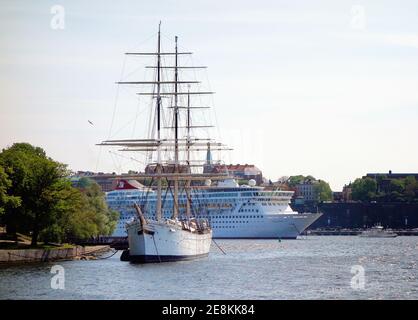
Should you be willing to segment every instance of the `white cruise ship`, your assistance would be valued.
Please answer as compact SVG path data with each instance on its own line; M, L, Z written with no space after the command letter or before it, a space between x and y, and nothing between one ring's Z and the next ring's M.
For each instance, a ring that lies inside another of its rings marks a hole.
M272 191L259 187L246 185L240 187L234 180L230 179L225 181L220 181L217 186L203 187L199 189L194 188L190 197L193 205L192 216L208 219L213 231L213 238L218 238L285 239L294 239L299 235L322 215L321 213L300 213L293 211L289 205L293 191ZM126 224L134 219L135 215L134 203L139 204L147 219L153 219L156 205L156 193L152 190L143 186L134 180L120 180L116 190L107 193L107 201L109 206L120 213L120 220L112 237L127 237ZM169 219L173 213L173 198L171 192L163 193L162 214ZM186 207L186 193L179 193L179 217L185 215Z

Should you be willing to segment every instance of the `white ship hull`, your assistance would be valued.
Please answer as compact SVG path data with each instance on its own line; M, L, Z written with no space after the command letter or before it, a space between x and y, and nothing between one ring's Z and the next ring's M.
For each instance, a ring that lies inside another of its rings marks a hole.
M148 263L151 262L164 262L184 260L190 260L208 256L212 238L212 231L204 233L197 233L184 230L176 223L165 220L160 222L152 221L142 227L140 223L136 221L131 223L127 227L129 250L129 256L127 260L134 262Z
M228 239L226 238L241 239L296 239L298 235L302 234L306 229L320 217L322 213L302 213L297 214L277 214L267 215L259 222L255 221L250 224L244 224L236 223L233 228L221 229L214 229L213 234L213 238Z

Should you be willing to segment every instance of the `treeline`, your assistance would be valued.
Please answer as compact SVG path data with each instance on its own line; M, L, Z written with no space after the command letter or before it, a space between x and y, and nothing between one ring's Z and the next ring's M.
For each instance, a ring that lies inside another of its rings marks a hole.
M36 245L38 241L49 242L66 242L72 239L86 239L97 236L111 234L116 226L118 213L109 209L106 203L104 194L96 183L88 179L81 181L81 188L73 188L68 178L69 172L66 166L48 157L42 148L33 146L27 143L15 143L10 147L2 150L0 154L0 224L6 226L7 232L12 234L18 232L31 235L32 245Z
M314 185L314 190L318 197L317 201L331 201L333 198L332 190L327 182L323 180L317 179L310 175L306 176L301 175L297 175L295 176L291 176L287 179L286 183L290 188L294 188L296 185L305 183L309 183Z
M352 195L352 200L363 201L390 202L418 202L418 183L413 175L405 178L391 179L385 176L377 176L376 178L366 177L356 179L351 185Z

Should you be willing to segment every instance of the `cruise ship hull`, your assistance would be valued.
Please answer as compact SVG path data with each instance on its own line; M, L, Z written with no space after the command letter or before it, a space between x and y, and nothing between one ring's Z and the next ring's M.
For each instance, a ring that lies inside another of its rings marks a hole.
M185 260L191 260L206 257L209 253L212 237L212 231L201 233L192 232L184 230L176 224L163 221L161 222L152 222L142 227L139 222L133 222L127 226L129 251L120 259L134 262L143 263L166 262Z
M320 217L323 213L306 213L300 214L282 214L266 215L262 222L254 222L250 225L246 224L242 225L235 223L234 228L220 229L214 229L213 238L218 239L279 239L296 239L298 235L302 234L306 229Z

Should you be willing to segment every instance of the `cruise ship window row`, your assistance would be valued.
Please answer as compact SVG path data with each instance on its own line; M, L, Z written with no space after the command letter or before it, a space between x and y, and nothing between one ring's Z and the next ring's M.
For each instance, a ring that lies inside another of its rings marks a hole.
M245 219L252 218L264 218L264 216L260 215L247 215L243 216L209 216L201 216L204 218L218 219L222 219L230 221L231 217L233 219L240 219L247 218Z
M259 209L241 209L237 212L259 212Z
M236 226L211 226L215 229L226 228L236 228Z
M279 206L286 205L289 203L287 202L274 202L270 203L264 202L260 204L263 206Z
M246 221L242 220L243 221L236 221L230 222L226 222L226 224L218 223L220 222L214 223L211 224L214 226L224 226L228 224L245 224L250 223L250 221Z

